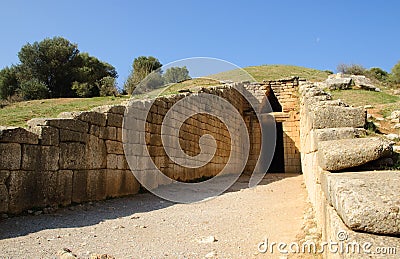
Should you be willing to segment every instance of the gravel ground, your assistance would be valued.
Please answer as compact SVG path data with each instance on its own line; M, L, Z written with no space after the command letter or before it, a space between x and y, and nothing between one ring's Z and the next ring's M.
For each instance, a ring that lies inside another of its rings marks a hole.
M251 189L247 188L248 177L244 176L228 191L214 199L194 204L177 204L163 200L149 193L144 193L129 197L85 204L60 209L51 214L29 215L0 220L0 258L57 258L57 251L67 247L80 258L89 258L91 253L106 254L119 258L245 258L253 257L266 258L283 258L279 254L259 253L257 248L259 243L268 238L268 242L287 242L298 241L302 232L304 212L307 208L307 195L304 187L302 175L276 174L268 174L259 186Z

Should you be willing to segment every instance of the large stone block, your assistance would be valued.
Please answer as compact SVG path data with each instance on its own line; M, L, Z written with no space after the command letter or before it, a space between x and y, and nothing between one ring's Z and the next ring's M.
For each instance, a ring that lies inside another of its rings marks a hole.
M82 121L87 122L94 125L103 126L103 128L106 124L106 115L103 113L101 113L93 111L83 111L79 112L66 112L60 113L58 117L63 118L70 118Z
M98 138L94 136L90 135L89 138L88 142L86 146L86 160L87 168L90 169L101 169L106 168L106 154L107 156L106 148L104 140Z
M350 127L359 128L363 128L365 124L366 118L366 111L362 108L358 108L338 106L324 105L317 105L312 109L311 114L313 122L313 129L331 128Z
M325 82L329 90L345 90L350 88L352 84L352 79L350 78L328 78Z
M323 141L335 140L344 139L351 139L355 138L366 137L367 133L365 129L361 128L358 128L347 127L343 128L334 128L318 129L314 130L314 134L316 142Z
M67 205L71 203L72 183L72 171L44 171L40 172L30 171L24 171L11 171L9 181L9 213L19 213L25 210L37 207L41 207L57 205Z
M29 127L42 126L50 126L61 129L65 129L73 131L84 132L82 133L87 133L89 129L89 126L87 122L84 122L79 120L68 118L36 118L29 120L27 123Z
M74 142L87 143L89 136L89 134L81 132L68 130L64 129L61 129L59 130L60 134L60 141L63 142Z
M346 225L353 230L377 234L392 235L396 236L400 235L400 198L399 194L400 186L400 171L375 171L373 172L354 172L338 174L327 174L325 182L325 191L329 202L335 209L338 214Z
M365 164L368 162L376 160L380 158L390 156L392 153L392 148L389 141L376 137L372 138L367 138L347 139L328 141L322 141L318 143L318 159L320 167L325 170L332 171L336 171L358 166Z
M21 169L26 170L30 170L39 172L44 170L47 171L55 171L59 169L59 163L60 151L59 147L53 146L26 145L22 145L22 158Z
M106 140L105 143L106 143L107 151L108 154L119 154L123 155L124 153L123 144L120 142L110 140Z
M71 142L69 143L60 143L60 169L86 169L87 167L86 154L86 148L85 144L75 142Z
M8 127L0 126L0 143L3 142L8 143L6 142L25 144L38 144L38 135L19 127Z
M108 169L106 173L106 191L107 197L118 197L135 194L139 192L140 187L139 183L134 176L129 170L114 170Z
M21 159L21 145L16 143L0 143L0 169L11 170L16 170L20 169Z
M110 169L123 169L121 170L129 169L129 166L124 155L108 154L107 157L107 168Z
M57 128L48 126L32 126L28 129L32 132L38 135L39 139L41 145L59 145L59 131Z
M78 203L88 201L101 200L106 198L106 170L101 169L99 170L74 170L73 183L73 187L72 202L76 202Z
M111 113L108 113L107 116L107 126L117 127L122 128L123 120L123 115Z
M9 190L9 213L16 214L33 207L38 207L37 194L39 187L37 185L36 172L32 171L11 171L9 181L8 192Z
M7 180L10 175L10 171L4 170L0 170L0 213L4 213L8 212L8 208L9 198L8 189L6 185Z
M112 113L117 114L124 115L126 107L127 106L121 105L103 105L105 106L101 106L93 108L92 111L98 112L101 113Z

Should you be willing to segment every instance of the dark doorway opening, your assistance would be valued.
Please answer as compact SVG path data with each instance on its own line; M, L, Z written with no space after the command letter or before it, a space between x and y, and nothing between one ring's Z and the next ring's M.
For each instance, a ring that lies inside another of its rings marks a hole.
M268 172L275 173L284 173L284 153L283 132L283 128L282 123L277 123L276 121L276 144L273 159L270 166L268 170Z
M282 122L275 122L276 126L276 139L274 156L270 166L268 170L268 172L275 173L284 173L284 167L285 169L284 162L284 154L283 131L283 127ZM266 92L268 100L273 112L282 112L282 107L277 98L271 88Z

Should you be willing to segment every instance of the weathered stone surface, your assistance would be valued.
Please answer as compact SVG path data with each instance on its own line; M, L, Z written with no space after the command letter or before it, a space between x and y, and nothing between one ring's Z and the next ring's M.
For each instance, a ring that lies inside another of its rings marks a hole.
M105 143L106 143L107 151L108 154L119 154L123 155L124 153L123 144L120 142L110 140L106 140Z
M93 111L83 111L81 112L66 112L60 113L58 117L61 118L69 118L76 119L82 121L87 122L94 125L103 126L103 128L106 124L106 115L103 113L101 113Z
M400 110L396 110L392 112L389 118L390 119L400 119Z
M88 123L86 122L68 118L36 118L29 120L27 123L29 127L42 126L50 126L61 129L65 129L73 131L84 132L82 133L87 133L89 129Z
M328 200L348 227L354 230L362 231L372 233L390 235L400 235L400 198L399 194L400 186L400 171L374 171L372 172L356 172L337 174L331 174L327 176L327 187Z
M105 106L101 106L93 108L92 111L98 112L101 113L112 113L117 114L124 115L126 107L127 106L121 105L103 105Z
M123 169L121 170L129 169L126 159L124 155L108 154L107 157L107 168L112 169Z
M368 134L367 133L365 129L359 128L346 127L344 128L336 128L316 129L314 132L316 140L317 141L325 141L343 139L350 139L364 137Z
M350 77L353 81L356 89L357 88L367 90L371 90L375 91L377 89L369 78L366 77L361 75L351 75Z
M60 141L63 142L74 142L87 143L89 136L89 134L81 132L74 131L63 129L61 129L59 130L60 134Z
M114 127L102 127L95 125L91 125L89 133L101 139L116 140L117 140L117 129L123 130L122 129Z
M60 143L60 169L85 169L87 168L86 159L86 148L85 144L75 142L71 142L69 143Z
M35 198L38 188L36 178L36 173L33 171L11 171L10 175L9 184L9 213L19 213L29 208L37 206L37 202Z
M38 135L39 139L41 145L58 145L59 143L59 131L57 128L48 126L31 126L28 130Z
M123 119L123 115L111 113L108 113L107 116L107 126L117 127L122 128Z
M16 143L0 143L0 169L11 170L16 170L20 169L21 157L21 145Z
M330 171L336 171L348 168L359 166L371 161L384 157L390 156L392 153L392 148L389 142L377 137L372 138L367 138L347 139L328 141L322 141L318 143L318 160L321 168Z
M73 175L74 173L73 180L73 187L72 202L76 202L78 203L87 201L100 200L106 198L106 170L102 169L100 170L74 170Z
M6 182L10 174L10 171L4 170L0 170L0 213L7 212L8 212L8 206L9 200L8 189L6 185Z
M331 243L336 242L339 244L340 240L343 244L343 253L333 253L333 251L340 251L339 245L333 246L331 252L327 246L323 258L336 259L372 258L389 259L398 259L399 237L394 237L354 231L346 226L336 212L331 206L327 206L321 210L324 210L325 216L324 227L326 231L326 238L323 240L329 240ZM375 249L380 247L385 249L385 254L375 254ZM392 252L388 252L390 248ZM395 251L392 250L393 247Z
M38 144L38 135L19 127L8 127L0 126L0 142L3 142L8 143L6 142L25 144Z
M91 135L90 134L88 142L86 146L86 160L87 168L90 169L99 169L106 168L106 148L105 143L103 140Z
M366 120L366 113L363 108L359 108L336 106L332 106L328 105L320 106L317 105L312 109L311 114L313 121L313 129L331 128L350 127L359 128L363 128Z
M34 171L25 171L21 170L19 171L11 171L9 183L9 213L19 213L27 209L34 207L42 207L56 205L65 205L70 204L71 200L72 186L72 171L43 171L39 173Z
M26 145L22 145L22 158L21 169L26 170L32 170L37 172L41 172L43 170L55 171L59 169L59 155L60 151L59 147L53 146Z
M106 191L107 197L117 197L123 195L129 195L138 193L140 186L139 182L136 179L133 174L130 170L114 170L108 169L106 172Z
M330 90L345 90L350 88L352 84L352 79L350 78L330 78L325 81L325 82L327 86Z
M400 140L400 136L398 134L394 134L393 133L385 135L386 138L390 140L395 141Z

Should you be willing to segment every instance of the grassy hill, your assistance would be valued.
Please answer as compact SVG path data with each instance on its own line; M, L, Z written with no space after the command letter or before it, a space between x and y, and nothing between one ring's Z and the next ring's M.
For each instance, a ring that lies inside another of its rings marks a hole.
M57 117L58 114L65 111L80 111L89 110L94 107L103 105L114 104L118 104L130 97L125 96L123 97L107 97L85 98L66 98L56 99L38 100L14 103L0 109L0 125L27 127L25 122L32 118L45 117ZM244 68L244 70L254 77L256 81L273 80L295 76L301 77L311 81L320 81L324 80L328 77L329 73L322 71L303 67L283 65L263 65L261 66L253 66ZM196 90L202 87L207 87L219 85L219 81L207 79L194 79L173 85L162 95L176 93L180 90L185 89L189 89ZM242 70L234 70L209 76L218 80L225 80L238 81L249 80L249 76ZM155 90L154 94L158 93Z
M56 99L36 100L14 103L0 109L0 125L7 126L15 126L26 127L26 121L32 118L49 117L57 117L59 113L67 111L82 111L89 110L94 107L112 104L118 104L129 98L128 96L123 96L121 97L105 97L83 98L62 98Z

